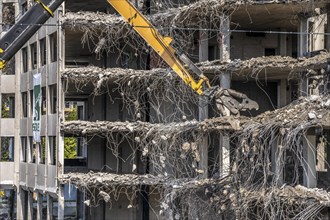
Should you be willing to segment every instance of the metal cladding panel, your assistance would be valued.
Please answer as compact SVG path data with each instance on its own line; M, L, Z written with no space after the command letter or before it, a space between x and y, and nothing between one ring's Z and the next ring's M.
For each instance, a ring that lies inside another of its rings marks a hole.
M0 162L0 185L13 185L14 183L15 176L14 167L14 162Z
M1 136L13 137L14 136L15 120L14 118L2 118L1 121Z
M26 186L27 178L26 180L27 175L26 174L27 164L25 163L20 163L19 168L19 184L23 186Z
M32 188L32 189L35 188L35 184L36 168L36 164L27 164L27 187Z
M57 62L52 62L54 63L51 63L47 65L48 71L47 70L48 78L48 85L51 85L56 84L57 80Z
M1 75L1 93L12 94L16 93L15 92L15 77L17 76L13 75Z
M20 77L21 77L20 81L21 79L20 88L21 92L25 92L28 91L28 80L27 76L28 78L28 73L21 73Z
M28 125L28 120L27 118L23 118L19 121L21 121L20 126L20 135L23 136L28 136L28 130L27 123Z
M47 191L53 192L56 193L57 182L56 167L55 165L48 165L47 168Z
M46 118L47 116L46 115L42 115L41 118L41 129L40 134L41 136L45 136L46 134Z
M56 129L57 115L55 114L51 114L53 115L48 115L48 136L56 136Z
M45 188L45 182L46 166L43 164L38 164L37 167L37 179L36 188L42 190L46 189Z

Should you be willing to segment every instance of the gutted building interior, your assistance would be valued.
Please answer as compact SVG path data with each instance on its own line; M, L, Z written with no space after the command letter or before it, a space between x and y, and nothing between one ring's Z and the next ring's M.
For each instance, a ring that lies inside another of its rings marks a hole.
M217 109L217 104L198 95L173 72L163 60L105 0L84 1L80 0L66 0L54 14L7 64L0 77L0 147L0 219L117 219L153 220L158 219L316 219L330 220L330 53L330 1L224 0L130 0L150 21L163 36L169 36L173 39L172 46L180 53L186 54L210 80L211 85L240 92L258 103L259 108L223 116ZM1 37L35 3L31 0L3 0L0 4ZM40 141L36 143L33 136L35 78L39 75L41 100ZM245 101L241 96L237 101Z

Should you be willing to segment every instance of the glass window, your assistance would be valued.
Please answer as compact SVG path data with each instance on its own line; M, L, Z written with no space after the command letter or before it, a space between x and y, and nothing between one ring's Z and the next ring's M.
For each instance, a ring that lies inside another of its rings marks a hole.
M28 70L28 52L27 47L26 47L22 49L22 58L23 72L27 72Z
M36 69L37 67L37 45L38 44L34 43L30 45L31 57L31 65L32 69Z
M46 64L47 59L46 54L46 38L44 38L39 41L40 49L40 58L41 60L40 59L41 66L47 65Z
M1 115L2 118L14 118L15 116L15 96L13 95L9 95L5 94L7 95L2 95Z
M14 161L14 137L1 137L0 157L0 161Z
M27 92L23 92L22 94L21 92L22 104L22 113L23 117L27 117L28 111L28 103L27 96Z
M49 36L50 52L50 61L53 62L57 61L57 34L55 31L55 33Z
M27 137L21 137L21 160L22 162L26 162L27 160Z
M50 112L51 114L55 114L57 112L56 108L57 108L56 104L57 106L57 89L56 85L51 85L50 87L49 85L50 99Z

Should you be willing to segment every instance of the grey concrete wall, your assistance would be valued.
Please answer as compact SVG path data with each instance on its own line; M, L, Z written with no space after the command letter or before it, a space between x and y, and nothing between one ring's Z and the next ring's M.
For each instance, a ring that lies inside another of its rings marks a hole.
M232 33L231 46L231 59L243 59L241 60L249 59L255 57L265 56L265 48L275 48L278 56L280 54L279 35L277 34L266 34L265 37L249 37L244 33ZM287 54L288 56L292 56L292 41L288 40L286 50L287 48Z

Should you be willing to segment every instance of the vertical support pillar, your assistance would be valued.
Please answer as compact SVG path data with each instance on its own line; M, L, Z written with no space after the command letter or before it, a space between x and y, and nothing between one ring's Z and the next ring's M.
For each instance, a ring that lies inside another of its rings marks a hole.
M28 202L27 200L28 204L27 217L28 220L34 220L33 211L33 193L29 191L25 192L28 194Z
M303 185L309 188L315 188L317 184L316 171L316 137L314 132L312 133L308 133L306 134L306 138L303 139L303 164L302 162L303 170Z
M220 60L225 61L230 61L230 18L228 15L224 15L222 21L222 23L220 29L221 38L220 39ZM228 136L221 134L220 137L220 152L219 150L220 156L219 154L220 162L220 176L223 177L228 175L230 171L230 140ZM229 72L225 72L220 75L220 86L224 89L230 89L231 85L231 73ZM230 111L227 109L225 109L227 115L230 115Z
M63 92L62 83L60 74L57 74L57 83L58 87L57 92L58 101L57 104L57 125L56 129L57 133L57 144L58 148L57 153L57 159L56 163L57 169L57 177L61 176L64 172L64 135L61 133L59 123L64 120L65 95ZM60 24L58 27L58 36L57 40L58 48L58 54L59 58L57 64L58 72L64 70L65 66L65 34ZM57 184L58 190L58 220L64 220L64 208L65 204L64 195L64 187L58 180ZM62 16L65 9L63 3L58 10L58 16Z
M298 57L303 57L304 55L308 50L308 23L306 15L300 15L299 18L300 18L299 25L298 34L299 32L298 39Z
M283 157L283 153L281 150L282 145L281 144L281 137L277 138L272 137L273 141L275 142L271 143L271 169L274 174L274 182L276 182L278 186L282 186L283 184L283 172L284 166Z
M63 185L59 185L58 188L58 214L57 212L58 216L58 220L64 220L64 211L65 207L64 192L64 187Z
M207 61L208 59L208 41L208 32L206 31L199 31L199 62Z
M28 192L24 192L24 190L20 187L18 187L17 190L17 214L16 218L19 219L26 219L26 216L23 216L27 213L25 212L26 206L26 202L28 201L25 201L25 193L27 193Z
M53 219L52 215L53 217L53 199L48 193L47 198L47 220L51 220Z
M202 142L200 146L200 154L201 158L199 164L199 169L203 171L203 172L200 177L207 178L208 176L208 149L209 141L207 136L206 136L200 141ZM208 32L206 31L200 31L199 34L199 62L206 61L208 60ZM208 104L208 99L209 98L200 96L199 99L199 121L202 121L208 118L209 110L208 112L208 108L209 102Z
M313 30L315 33L313 36L314 46L313 50L320 50L325 49L325 41L324 43L325 37L325 23L326 15L320 15L316 17L315 16L315 21L314 25Z
M327 176L330 176L330 129L328 129L325 131L326 145L326 156L327 154L326 159L327 161L326 166L327 172Z
M38 191L37 193L37 218L35 219L39 220L43 220L42 209L43 198L42 193L41 195Z
M230 18L227 14L222 17L222 21L220 29L220 60L227 61L231 60L230 59Z
M326 8L327 20L326 33L327 31L326 40L326 48L329 52L330 50L330 4L328 4Z
M283 56L287 56L287 34L283 34L288 30L282 28L281 31L282 32L279 37L280 37L280 55Z
M278 106L279 108L283 107L287 105L289 101L288 102L289 95L287 89L287 80L285 79L281 79L278 86Z

